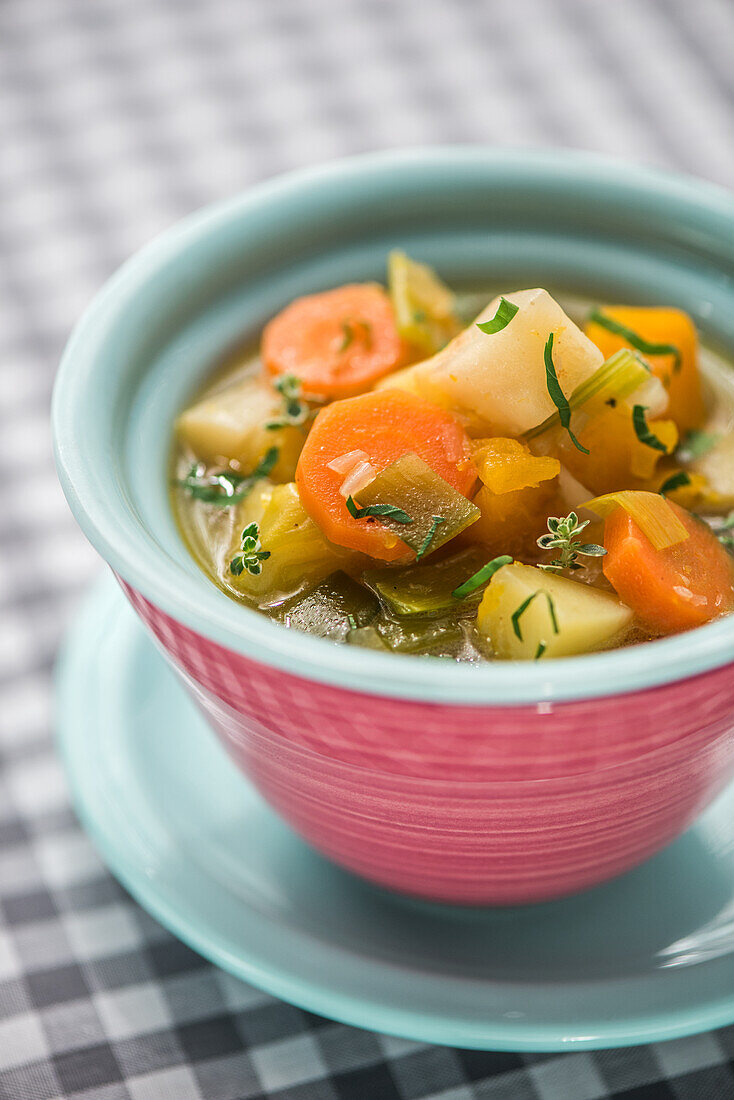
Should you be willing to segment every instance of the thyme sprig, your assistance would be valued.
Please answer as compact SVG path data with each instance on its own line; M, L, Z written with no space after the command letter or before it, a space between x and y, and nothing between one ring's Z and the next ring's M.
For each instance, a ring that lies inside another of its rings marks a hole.
M560 551L559 556L547 563L539 564L539 568L547 572L560 573L567 569L578 570L585 566L577 560L579 555L593 557L604 556L607 552L605 548L597 544L578 542L578 536L589 524L589 520L580 522L576 512L571 512L567 517L548 517L547 522L548 531L537 539L537 546L543 550L556 549Z
M262 550L260 539L259 526L257 522L252 522L243 529L241 537L241 549L232 559L229 568L231 573L235 576L239 576L245 571L254 576L261 574L262 570L262 562L271 556L271 551Z
M244 475L231 470L216 470L208 473L205 464L201 462L193 464L185 478L176 480L175 484L184 490L194 499L210 504L227 507L237 504L247 496L254 486L257 480L268 476L278 461L279 451L278 447L272 447L266 453L252 473Z

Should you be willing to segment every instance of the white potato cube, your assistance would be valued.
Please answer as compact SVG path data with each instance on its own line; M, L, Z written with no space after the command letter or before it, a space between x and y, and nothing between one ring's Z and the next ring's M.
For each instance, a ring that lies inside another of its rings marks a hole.
M566 396L596 371L603 362L603 355L544 289L531 289L505 295L506 299L520 308L506 327L497 333L486 335L473 322L433 358L386 378L382 386L409 389L454 410L473 424L477 417L486 425L488 434L517 436L541 423L557 410L548 392L544 359L544 349L550 332L554 334L553 361L561 388ZM485 308L476 320L482 322L493 318L499 305L498 297Z
M533 566L514 563L500 569L489 584L479 608L477 624L479 630L490 640L496 657L507 659L533 659L539 655L545 658L577 655L609 647L622 639L632 623L633 613L612 594L592 588L585 584L543 571ZM512 616L530 599L524 611L516 617L517 631Z
M179 439L190 446L198 458L207 463L238 462L245 473L253 470L271 447L276 446L280 453L278 463L273 472L274 480L289 480L292 476L306 435L300 428L291 426L268 431L266 423L283 418L283 398L270 386L259 378L247 377L200 401L184 411L177 420L176 429Z

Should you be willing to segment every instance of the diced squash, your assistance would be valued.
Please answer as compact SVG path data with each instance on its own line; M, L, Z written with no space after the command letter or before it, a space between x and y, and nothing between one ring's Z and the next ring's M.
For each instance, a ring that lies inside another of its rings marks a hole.
M305 434L299 427L289 426L272 430L267 429L266 424L283 417L283 398L268 384L259 378L247 377L189 407L177 418L176 429L179 440L190 447L199 459L209 464L237 462L245 474L253 470L271 447L279 448L279 460L270 475L274 481L288 481L293 477Z
M545 530L546 517L553 511L556 493L553 482L545 482L538 486L516 490L496 495L483 485L472 501L480 510L480 519L462 537L462 541L478 543L485 548L489 557L504 553L516 555L532 552L537 536Z
M637 437L629 408L623 406L615 408L608 408L587 420L584 425L574 422L574 431L582 445L590 452L587 456L574 446L567 433L556 428L534 441L534 450L540 447L557 456L572 476L597 495L634 485L636 487L652 478L664 453L641 442ZM666 453L672 453L678 441L677 428L672 420L650 420L648 425L653 434L666 446Z
M463 535L463 540L481 544L490 557L500 553L521 554L533 550L536 537L545 529L546 518L553 507L558 488L557 479L561 465L555 458L533 455L526 444L513 439L497 438L479 440L473 457L483 484L473 499L480 512L480 519Z
M224 578L227 584L264 604L276 604L291 596L315 586L336 570L360 562L359 555L329 542L303 508L294 482L254 490L242 503L229 554L229 561L238 552L240 532L249 522L259 522L262 549L270 552L270 557L263 562L262 572L254 577L245 571L237 577L226 571ZM228 570L228 561L223 567Z
M533 454L527 444L514 439L501 437L476 440L473 450L473 457L480 479L492 493L502 494L521 489L538 486L542 483L557 477L560 471L560 462L553 457Z
M571 656L606 648L621 641L633 622L633 613L613 595L573 580L551 574L532 566L514 563L500 568L488 586L479 609L477 628L491 643L495 656L502 659L527 659Z
M554 334L553 357L558 379L564 393L569 394L600 367L604 358L598 349L567 316L560 306L544 289L517 291L504 297L519 309L507 326L492 335L484 334L474 322L433 358L391 376L383 382L385 386L407 388L466 417L469 424L484 423L484 434L517 436L541 423L557 409L548 393L544 360L544 349L550 332ZM477 317L477 322L487 321L494 317L499 305L498 297Z
M454 294L441 281L430 266L412 260L403 251L395 250L388 257L388 285L399 335L424 355L433 355L443 347L461 330L462 326L456 314Z
M674 354L644 355L655 375L661 379L669 390L669 403L666 415L673 419L681 433L700 426L704 416L704 409L698 365L698 351L696 330L689 316L680 310L668 308L623 306L604 306L602 310L604 314L637 334L650 344L670 344L680 351L680 366L676 370ZM627 344L624 337L611 332L590 319L585 326L586 334L607 358Z

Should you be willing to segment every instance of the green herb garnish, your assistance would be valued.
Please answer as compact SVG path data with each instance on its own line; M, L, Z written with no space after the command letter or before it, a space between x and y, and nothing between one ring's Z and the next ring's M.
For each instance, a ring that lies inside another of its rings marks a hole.
M681 354L679 348L673 344L653 343L646 340L633 330L613 319L598 309L594 309L591 313L589 319L608 331L625 339L631 347L646 355L672 355L674 359L674 370L678 371L681 367Z
M576 541L579 535L589 524L589 520L580 523L576 513L572 512L566 517L548 517L547 523L548 531L535 540L542 550L560 549L560 555L547 564L539 564L539 569L554 573L559 573L566 569L577 570L585 566L577 561L578 555L593 557L604 556L607 552L605 548L597 544L583 544Z
M536 597L542 594L546 597L550 617L554 634L559 635L559 628L553 600L549 593L542 589L540 589L528 597L516 610L511 617L514 632L517 638L521 641L523 640L520 624L520 620L522 616L532 603Z
M691 484L691 480L688 473L681 470L670 476L663 482L658 491L664 497L669 493L677 489Z
M541 641L538 644L534 658L534 660L538 660L542 656L545 651L547 647L545 643Z
M357 338L355 328L358 327L362 329L364 333L364 342L368 351L372 345L372 327L371 323L362 319L353 320L347 319L342 322L343 338L338 350L341 353L347 350L352 343Z
M694 429L689 431L676 450L676 459L682 463L690 463L702 457L717 445L721 438L721 434Z
M485 322L477 323L477 327L485 334L494 334L504 329L514 317L518 311L519 307L502 296L500 302L494 317Z
M588 455L590 452L578 440L570 428L571 412L569 403L559 383L552 357L554 334L550 332L544 350L544 358L548 393L556 407L562 427L566 430L575 447L581 452Z
M375 504L363 508L357 505L350 494L346 499L346 506L351 516L356 519L360 519L370 517L385 517L402 524L410 524L414 520L402 509L389 504Z
M650 429L647 423L645 415L647 410L646 406L638 405L634 405L632 413L632 419L634 430L639 441L645 445L666 454L668 450L666 446Z
M433 515L432 518L432 524L424 540L416 554L416 560L419 561L425 555L429 548L439 525L445 522L445 517Z
M237 577L245 571L254 576L259 575L262 571L262 562L271 556L271 552L262 550L260 541L259 526L257 522L252 522L242 530L240 552L231 560L229 568L231 573Z
M217 471L207 474L204 463L194 464L185 478L174 483L189 493L192 498L207 503L222 506L231 506L243 500L253 488L257 480L268 476L278 461L279 451L278 447L271 447L251 474L244 475L228 470Z
M283 418L267 422L265 426L267 430L275 430L286 427L302 425L308 418L311 411L307 403L302 400L302 383L295 375L288 373L280 376L274 383L275 390L282 396L284 403L284 413Z
M503 555L495 558L485 565L462 584L452 591L452 598L460 600L466 598L484 584L489 581L502 566L512 564L513 558L507 555Z

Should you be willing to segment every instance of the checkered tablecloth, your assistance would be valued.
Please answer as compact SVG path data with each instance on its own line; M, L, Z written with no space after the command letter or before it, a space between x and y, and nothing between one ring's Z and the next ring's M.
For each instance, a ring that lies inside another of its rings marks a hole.
M53 474L47 423L52 378L68 329L98 286L130 252L189 210L293 166L385 146L456 141L584 147L691 172L734 187L734 2L720 0L0 0L0 1100L231 1100L274 1096L282 1100L570 1100L734 1097L734 1028L678 1042L598 1054L532 1055L474 1053L401 1041L317 1019L227 977L180 944L135 905L104 868L75 820L52 744L51 667L64 623L98 566L67 511Z

